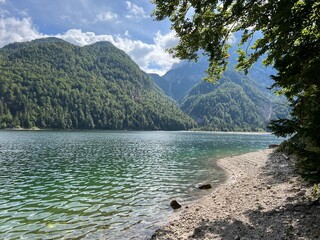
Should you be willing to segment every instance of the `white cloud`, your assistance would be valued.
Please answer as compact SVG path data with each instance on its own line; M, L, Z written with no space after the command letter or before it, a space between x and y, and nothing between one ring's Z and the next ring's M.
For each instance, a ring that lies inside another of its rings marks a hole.
M168 33L169 37L166 35L162 35L158 32L154 39L154 44L145 43L139 40L135 40L129 39L126 35L125 37L108 35L97 35L92 32L83 32L79 29L72 29L63 34L56 35L56 37L61 38L65 40L74 44L82 46L92 44L96 42L103 41L108 41L120 49L126 52L140 67L143 70L150 73L157 73L162 75L171 69L172 65L180 61L179 59L173 58L170 54L165 51L166 44L170 43L169 39L171 39L172 33Z
M124 34L124 36L129 37L130 37L130 34L128 30L126 30Z
M95 33L91 32L83 32L79 29L71 29L66 32L62 34L59 34L55 35L55 37L60 38L64 40L79 46L82 46L92 44L96 42L103 41L108 41L113 42L113 36L109 35L96 35Z
M96 21L106 22L109 21L113 21L117 19L118 17L118 15L117 14L110 11L106 11L106 12L101 13L96 16Z
M171 32L165 35L161 35L160 31L159 30L156 34L155 39L154 37L154 42L161 47L165 49L170 48L171 48L177 45L179 40L178 39L176 36L176 35L175 31L171 31Z
M138 6L138 5L131 3L133 2L127 1L126 1L128 13L125 17L128 19L133 19L138 20L144 18L148 18L148 16L143 8Z
M229 36L227 40L227 44L234 45L237 43L237 39L234 34L233 34L229 35Z
M4 4L6 1L7 0L0 0L0 4Z
M9 18L4 18L0 20L0 47L1 47L9 43L16 42L29 41L38 38L44 37L46 36L42 34L37 31L33 25L31 19L29 18L18 19L13 17Z
M115 35L117 36L109 35L98 35L92 32L83 32L79 29L71 29L62 34L50 35L53 37L57 37L65 40L71 43L81 46L92 44L101 41L108 41L120 49L124 51L139 65L141 69L149 73L157 73L162 75L171 69L172 65L179 62L180 60L172 57L170 54L165 51L166 48L171 47L177 42L173 32L163 35L159 32L157 32L154 38L154 43L146 43L139 40L134 40L130 39L130 35L126 34L123 36ZM15 18L7 18L0 21L0 47L13 42L21 42L50 36L39 33L34 27L30 18L17 19Z

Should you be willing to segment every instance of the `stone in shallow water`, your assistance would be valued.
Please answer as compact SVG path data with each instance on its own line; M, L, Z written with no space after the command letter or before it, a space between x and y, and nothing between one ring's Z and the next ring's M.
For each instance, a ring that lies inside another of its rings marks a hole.
M212 188L211 184L202 184L198 186L198 189L202 189L200 190L207 189L211 189Z
M181 208L181 206L176 200L172 200L170 203L170 205L173 209L177 209Z

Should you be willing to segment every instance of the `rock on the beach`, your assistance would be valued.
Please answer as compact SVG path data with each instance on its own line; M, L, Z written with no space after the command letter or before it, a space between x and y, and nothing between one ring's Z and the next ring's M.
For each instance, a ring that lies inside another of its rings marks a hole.
M202 184L198 186L198 189L202 189L200 190L207 189L211 189L212 188L211 184Z
M178 209L182 207L181 206L176 200L172 200L170 203L170 207L174 209Z

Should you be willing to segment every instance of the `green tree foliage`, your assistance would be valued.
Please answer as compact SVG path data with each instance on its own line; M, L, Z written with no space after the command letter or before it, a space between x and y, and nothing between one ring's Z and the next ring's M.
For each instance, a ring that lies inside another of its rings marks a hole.
M155 16L158 21L168 17L172 22L172 27L176 32L180 40L178 46L171 50L177 57L192 59L196 59L198 50L203 49L210 59L210 65L208 70L209 78L218 78L226 68L227 60L226 56L228 47L227 40L232 32L243 31L241 43L247 45L247 50L238 49L239 57L238 68L248 71L251 65L258 60L261 56L266 55L265 64L273 65L278 72L273 78L275 82L273 86L279 89L279 93L284 94L292 105L292 119L280 119L271 123L271 128L278 136L289 136L292 150L300 156L303 173L313 178L320 178L320 82L319 78L320 60L320 2L316 0L283 0L279 1L271 0L267 1L245 0L200 1L182 0L178 1L162 0L152 0L156 5ZM252 44L252 38L256 32L261 32L263 36Z
M32 127L62 129L111 129L178 130L191 128L195 123L179 109L174 102L170 100L157 88L152 80L122 51L114 47L111 43L103 42L83 47L76 46L55 38L37 40L27 43L19 43L9 44L0 50L0 128L14 127L19 126L27 128Z

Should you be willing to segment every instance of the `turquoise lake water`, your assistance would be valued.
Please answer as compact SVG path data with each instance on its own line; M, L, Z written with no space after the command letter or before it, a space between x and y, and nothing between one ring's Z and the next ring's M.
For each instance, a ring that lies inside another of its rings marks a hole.
M194 200L204 192L196 189L195 184L206 181L216 185L224 181L224 174L215 164L216 160L223 157L267 148L269 144L279 143L281 140L270 134L242 134L199 132L173 132L81 131L1 131L0 136L0 239L144 239L152 234L172 212L169 206L170 200L176 199L183 203Z

